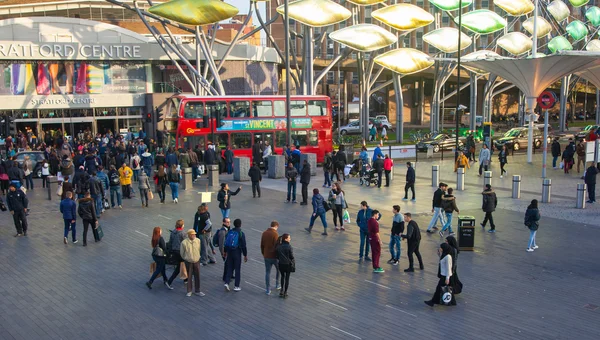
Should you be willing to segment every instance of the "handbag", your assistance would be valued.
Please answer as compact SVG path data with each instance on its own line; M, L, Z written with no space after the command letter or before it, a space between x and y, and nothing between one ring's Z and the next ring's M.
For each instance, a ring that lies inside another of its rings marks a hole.
M290 266L290 272L296 272L296 269L295 260L290 261L291 265Z
M447 285L441 288L442 291L440 295L440 303L441 305L445 305L447 306L451 304L452 300L452 287L451 287Z
M186 263L182 261L180 264L180 276L179 274L180 279L184 280L188 279L188 274L187 269L185 264Z
M323 201L323 206L326 212L330 210L331 210L331 206L330 203L329 203L325 201Z
M164 257L165 255L163 249L161 248L157 245L157 246L153 248L152 255L153 256L160 257Z
M157 262L152 262L150 266L150 275L151 275L155 272L157 264L155 263ZM156 275L156 279L160 278L162 275L163 274L159 272L157 276Z
M63 188L62 183L63 182L59 183L58 187L56 192L57 196L62 196L63 192Z

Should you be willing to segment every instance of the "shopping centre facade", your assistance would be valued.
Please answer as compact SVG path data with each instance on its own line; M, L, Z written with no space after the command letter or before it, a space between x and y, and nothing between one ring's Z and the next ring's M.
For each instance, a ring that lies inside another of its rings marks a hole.
M46 10L43 17L34 9L44 6L56 9L56 15L65 15L61 6L85 4L82 14L89 8L105 8L104 13L109 13L111 5L105 2L93 1L66 1L14 6L0 6L0 13L5 15L8 7L19 7L20 13L13 12L13 19L0 14L0 27L0 115L13 117L12 132L30 130L37 132L60 129L68 134L75 134L87 130L94 132L137 130L144 128L152 132L154 123L146 123L146 114L162 104L164 100L174 93L191 91L184 78L159 45L138 25L137 32L116 25L94 20L83 19L71 10L69 17L53 16L52 11ZM277 64L281 61L273 49L249 44L240 44L235 46L223 67L221 74L226 92L233 95L274 94L278 92ZM175 37L188 60L195 61L192 38L182 34ZM215 44L212 50L217 60L225 53L226 45ZM31 9L32 16L27 16L28 12L25 8ZM135 22L132 15L126 22Z

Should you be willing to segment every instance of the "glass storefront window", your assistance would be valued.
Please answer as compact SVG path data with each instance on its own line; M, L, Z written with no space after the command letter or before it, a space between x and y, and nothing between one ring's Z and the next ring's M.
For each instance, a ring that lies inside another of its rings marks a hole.
M92 117L93 115L93 109L71 109L69 110L64 110L69 112L68 113L67 117L74 117L72 118L79 117Z
M26 119L37 118L37 110L14 110L12 115L14 119Z
M250 105L249 101L234 101L230 102L230 117L235 118L251 117L250 116Z
M95 108L95 115L96 117L115 116L117 115L117 111L116 108L112 107L106 107L104 108Z
M195 119L202 118L204 115L204 103L200 102L188 102L185 104L184 111L184 118L191 118Z
M62 118L63 116L63 110L61 109L48 109L46 110L39 110L39 118Z
M232 148L235 149L246 148L250 148L251 146L251 134L249 133L234 133L236 134L232 134Z
M143 110L146 108L140 107L130 107L128 108L127 109L127 115L132 116L142 116L143 114Z

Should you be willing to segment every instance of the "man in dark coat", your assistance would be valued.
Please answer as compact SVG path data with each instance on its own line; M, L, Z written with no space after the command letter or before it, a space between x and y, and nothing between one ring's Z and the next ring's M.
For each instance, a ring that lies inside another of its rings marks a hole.
M21 190L17 188L16 184L11 183L9 189L6 199L6 204L8 209L13 217L14 222L17 232L16 236L14 237L27 236L28 225L26 216L28 205L28 200L25 194Z
M342 175L344 182L346 179L345 172L344 170L347 164L347 159L344 150L341 150L336 153L335 158L335 170L337 179L339 182L339 177L338 173L339 171ZM383 161L382 163L382 172L383 170Z
M215 163L216 158L216 154L214 149L214 145L209 145L206 151L205 152L204 157L205 163L207 166L214 165Z
M252 167L249 170L248 175L250 178L252 185L253 198L254 197L256 197L257 192L258 194L259 199L261 196L260 181L262 181L262 175L259 167L257 163L253 163Z
M373 163L373 167L377 174L378 178L378 187L381 188L382 181L382 177L384 166L382 157L379 155L375 161Z
M497 205L497 197L495 193L492 189L490 184L486 184L486 188L482 193L483 198L482 209L485 213L485 217L483 221L480 225L484 228L489 219L491 229L487 232L495 233L495 225L493 219L492 213L495 209Z
M303 166L301 170L300 178L300 182L302 185L301 189L302 191L302 201L300 205L307 205L308 191L308 186L310 182L311 173L310 166L310 165L306 159L303 162Z
M233 164L234 154L229 145L228 145L224 154L225 161L227 174L232 174L233 172ZM253 155L253 162L259 164L257 160L256 159L255 155Z
M589 168L586 170L584 178L585 178L585 184L587 185L588 195L589 201L588 199L587 203L595 203L595 193L596 177L599 171L598 170L593 161Z
M553 158L553 168L556 169L557 169L557 165L556 163L558 159L561 155L561 148L558 137L556 137L553 141L551 147L551 151Z
M416 177L415 171L413 167L411 162L407 162L406 184L405 185L405 195L403 199L404 200L408 200L408 190L411 189L412 193L412 202L416 201L415 196L415 188L414 188Z
M256 141L252 147L252 159L253 163L261 164L259 163L262 162L262 142L260 142Z
M416 255L421 269L423 271L424 267L421 255L419 249L421 239L421 235L420 230L416 221L412 220L412 216L411 213L404 213L404 219L406 226L406 234L399 235L403 238L407 240L407 256L409 260L409 268L405 269L404 272L414 272L414 264L413 253Z

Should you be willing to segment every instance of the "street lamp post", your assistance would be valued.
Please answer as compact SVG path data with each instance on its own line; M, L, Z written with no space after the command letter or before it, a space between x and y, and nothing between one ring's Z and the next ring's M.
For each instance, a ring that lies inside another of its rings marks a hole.
M461 81L460 77L461 73L461 41L462 31L461 33L462 25L462 0L459 0L458 27L458 40L457 76L457 94L455 116L456 121L455 126L455 160L458 160L459 151L458 147L459 143L459 121L460 99L460 93Z
M290 41L289 32L289 17L288 8L289 2L288 0L284 0L284 32L285 42L284 46L285 50L284 60L286 73L286 81L285 79L286 87L286 105L285 103L286 117L287 142L290 146L292 144L291 127L291 109L290 88L291 84L290 79L290 65L289 58L290 52L289 39Z

